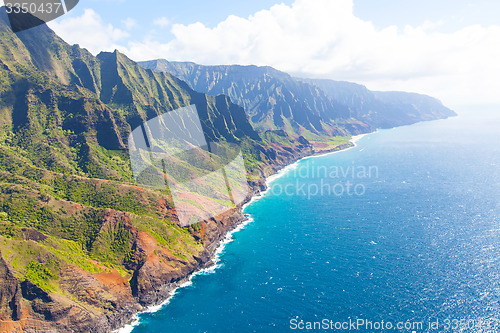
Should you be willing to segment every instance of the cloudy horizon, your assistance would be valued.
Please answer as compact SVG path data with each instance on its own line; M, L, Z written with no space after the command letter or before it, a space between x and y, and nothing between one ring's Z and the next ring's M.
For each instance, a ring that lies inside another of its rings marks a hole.
M93 3L79 3L80 13L49 22L49 26L69 44L78 44L94 54L117 49L136 61L162 58L173 61L191 61L206 65L230 64L270 66L298 77L321 78L355 82L364 85L373 90L401 90L427 94L438 98L448 105L475 104L500 104L499 88L500 66L500 25L475 23L448 29L441 29L447 20L425 20L419 24L399 26L394 24L375 24L370 20L358 16L354 10L357 0L296 0L287 4L275 4L246 16L229 15L223 20L211 25L200 22L178 23L166 15L160 15L147 21L149 29L141 35L134 34L134 30L147 24L139 17L130 16L122 18L120 24L107 22L98 11L92 8ZM119 5L123 5L127 0L113 0Z

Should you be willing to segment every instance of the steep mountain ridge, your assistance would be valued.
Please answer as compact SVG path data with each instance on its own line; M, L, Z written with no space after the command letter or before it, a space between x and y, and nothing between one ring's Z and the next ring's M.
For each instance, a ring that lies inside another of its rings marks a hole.
M242 107L232 103L227 96L210 96L193 91L183 82L169 74L145 70L119 52L101 53L96 58L83 48L68 45L44 25L15 34L10 30L4 7L0 12L0 276L0 330L10 332L33 331L82 332L107 332L124 324L144 306L163 301L173 287L194 271L206 264L224 234L243 218L239 210L234 209L211 219L183 228L178 225L172 198L167 190L156 191L137 187L134 181L127 148L129 134L137 126L168 111L193 104L197 106L204 133L209 140L233 142L241 145L249 173L248 178L254 192L263 186L263 172L271 173L277 168L313 151L307 141L292 142L273 133L267 133L264 142L251 126Z
M255 78L238 82L235 77L247 71L246 67L228 70L227 74L235 75L234 97L243 96L238 90L243 87L253 94L247 105L254 113L256 123L263 124L260 132L255 131L247 118L246 110L224 95L210 96L193 90L183 81L168 73L161 73L143 68L119 52L103 52L96 57L77 45L69 46L45 25L15 34L10 30L4 7L0 12L0 278L0 331L108 332L126 323L132 315L146 306L163 301L170 291L191 273L204 266L227 231L244 218L238 208L184 228L179 225L171 194L168 190L141 189L135 184L127 147L129 133L139 125L169 111L193 104L197 107L204 133L209 140L237 143L242 149L253 193L263 188L263 178L292 161L318 151L316 147L325 146L327 150L349 147L348 138L329 137L333 135L366 132L371 128L353 117L349 108L336 106L324 91L312 85L303 83L271 68L254 68ZM315 146L314 140L329 140ZM261 102L262 90L269 94ZM268 108L261 115L261 105Z
M256 129L263 131L268 130L284 130L293 137L302 135L309 139L323 135L329 136L342 134L347 135L353 132L365 132L369 130L366 125L352 121L349 109L332 101L322 90L314 86L297 81L287 74L276 70L270 67L244 66L203 66L192 63L174 62L169 62L164 59L139 63L145 68L151 69L157 72L167 72L187 82L193 89L213 95L224 94L229 96L233 102L243 106Z
M457 115L438 100L432 97L420 94L404 92L380 92L368 90L365 86L349 82L320 79L298 79L302 81L318 87L324 91L329 97L350 108L354 117L377 128L389 128L397 126L412 124L421 121L440 119Z
M205 66L187 62L170 62L163 59L141 62L141 66L160 72L168 72L189 83L191 87L208 94L227 94L235 103L242 104L258 130L283 129L292 135L300 132L297 128L305 128L315 134L332 135L332 128L350 133L357 133L370 131L376 128L386 128L414 123L420 121L444 118L457 115L430 96L401 92L372 92L365 87L354 83L329 80L321 80L294 78L285 73L269 67L245 66ZM292 129L281 119L293 118ZM287 109L295 111L287 113Z

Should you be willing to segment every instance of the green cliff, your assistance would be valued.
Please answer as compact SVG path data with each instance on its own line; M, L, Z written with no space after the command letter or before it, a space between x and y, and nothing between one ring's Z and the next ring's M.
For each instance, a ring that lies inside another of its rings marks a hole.
M44 25L15 35L11 30L3 7L0 11L0 331L108 332L127 323L133 314L147 306L163 301L174 287L195 271L206 265L221 239L244 218L237 208L188 227L180 227L170 191L140 188L135 182L128 151L128 136L137 126L166 112L194 104L197 108L204 134L210 140L238 144L242 149L249 183L253 193L263 189L265 177L298 158L321 151L338 149L349 146L349 135L368 131L373 127L354 117L351 108L335 101L323 89L299 81L269 68L255 68L256 78L238 78L238 69L224 69L234 82L219 79L209 94L195 92L209 82L198 79L200 86L190 85L170 74L143 68L119 52L101 53L96 57L77 45L70 46ZM393 104L401 103L394 96L386 96Z
M204 133L209 140L237 143L242 147L249 173L248 178L253 189L258 190L263 184L263 175L299 157L313 152L307 142L291 142L269 132L264 140L252 128L242 107L232 103L227 96L210 96L193 91L187 84L168 74L145 70L119 52L102 53L95 57L81 47L68 45L44 25L18 34L11 32L4 9L0 11L0 188L0 330L7 331L107 332L126 323L134 313L146 306L164 300L171 288L207 262L222 236L243 218L237 209L184 229L178 225L171 197L167 191L156 191L139 188L134 181L127 148L127 138L135 127L167 111L194 104L198 110Z
M329 80L298 79L270 67L244 66L205 66L187 62L171 62L161 59L139 63L144 67L160 72L167 72L187 82L193 89L213 95L226 94L237 104L243 105L252 122L258 130L279 129L287 131L291 136L302 135L308 139L315 139L319 137L345 133L362 133L371 131L377 128L387 128L415 123L421 121L445 118L456 114L432 97L402 92L372 92L365 87L354 83Z

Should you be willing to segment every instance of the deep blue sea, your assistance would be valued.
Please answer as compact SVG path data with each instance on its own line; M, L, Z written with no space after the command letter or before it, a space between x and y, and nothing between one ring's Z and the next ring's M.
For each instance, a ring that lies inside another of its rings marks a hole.
M211 332L218 333L315 331L307 328L316 325L317 331L362 332L500 332L500 108L488 110L470 108L458 117L380 131L360 139L356 147L342 152L302 160L271 183L271 189L260 199L250 204L244 211L254 219L226 247L220 258L219 267L213 273L196 276L191 286L181 289L159 312L142 314L140 323L132 332Z

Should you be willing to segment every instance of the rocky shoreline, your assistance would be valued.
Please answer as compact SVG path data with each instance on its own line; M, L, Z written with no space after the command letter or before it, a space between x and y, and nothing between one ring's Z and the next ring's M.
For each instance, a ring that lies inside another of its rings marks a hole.
M205 247L205 256L198 261L198 265L194 266L192 270L188 272L182 277L175 282L162 285L158 290L151 290L148 296L141 297L143 309L133 314L125 313L122 320L119 321L123 324L112 327L112 331L121 333L130 332L139 321L138 314L142 312L155 312L172 297L177 289L190 282L193 277L200 272L213 267L216 263L217 254L224 245L228 235L230 235L248 220L242 213L244 206L268 189L267 181L271 176L275 175L285 168L304 158L318 155L323 155L348 149L355 146L355 142L366 134L353 136L349 143L341 145L329 150L318 152L301 152L285 162L273 165L269 174L258 183L251 184L252 192L237 210L233 212L226 221L230 221L216 239Z
M171 297L175 290L190 280L193 275L214 265L218 253L230 234L236 230L246 219L242 211L244 205L267 189L267 180L282 169L303 158L318 154L326 154L326 149L316 153L311 146L303 145L282 153L270 164L265 164L265 170L250 183L251 192L241 206L217 217L202 222L198 231L189 231L196 243L187 244L187 238L181 238L181 232L172 241L182 243L185 249L189 249L189 256L185 256L159 244L157 239L133 224L138 217L133 214L105 208L104 215L99 222L102 232L113 232L113 230L125 230L130 236L129 241L133 254L125 266L130 273L124 272L92 262L100 270L95 272L85 270L73 264L61 265L58 277L58 291L48 292L28 279L21 280L15 276L14 270L9 262L0 257L0 274L5 277L0 284L0 291L3 311L0 315L0 332L48 332L52 333L87 332L103 333L117 331L126 332L123 328L138 320L137 313L154 310ZM42 242L51 241L49 237L33 229L27 229L24 234L24 240L33 249L39 248ZM79 211L83 207L76 203L58 200L53 202L62 206L68 211ZM158 202L158 209L164 215L173 213L161 198ZM347 149L355 144L346 143L329 150L331 152ZM9 253L0 253L8 259Z

